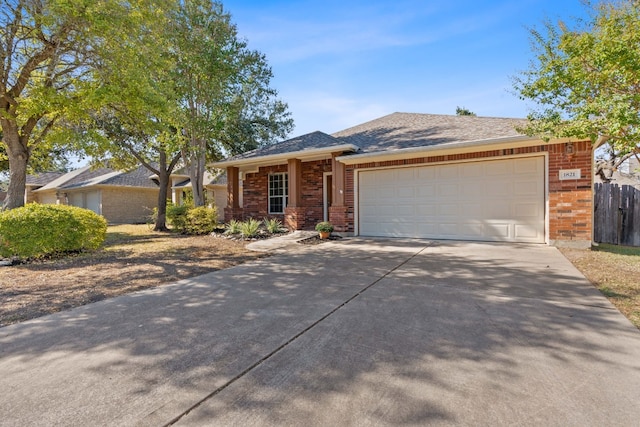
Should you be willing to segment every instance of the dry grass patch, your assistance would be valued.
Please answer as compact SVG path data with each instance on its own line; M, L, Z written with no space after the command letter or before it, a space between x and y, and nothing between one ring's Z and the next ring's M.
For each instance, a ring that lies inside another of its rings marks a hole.
M591 250L561 249L562 253L640 330L640 248L601 244Z
M99 251L56 259L0 268L0 327L123 294L160 285L230 267L265 255L249 251L245 243L212 236L186 236L170 233L158 233L151 231L147 225L109 226L104 247Z

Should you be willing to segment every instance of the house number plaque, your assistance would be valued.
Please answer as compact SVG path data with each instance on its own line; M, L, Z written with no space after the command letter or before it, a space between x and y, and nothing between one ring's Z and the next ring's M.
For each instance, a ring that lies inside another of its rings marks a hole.
M580 179L581 177L581 170L579 169L570 169L566 170L560 170L559 173L559 179L562 180L567 180Z

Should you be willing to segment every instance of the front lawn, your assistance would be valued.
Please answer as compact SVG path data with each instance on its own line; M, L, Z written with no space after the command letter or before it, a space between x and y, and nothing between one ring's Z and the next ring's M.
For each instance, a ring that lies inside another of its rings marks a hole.
M104 247L96 252L84 253L59 259L41 261L7 267L0 267L0 327L123 294L164 284L230 267L266 255L247 250L245 242L210 236L185 236L173 233L158 233L151 231L148 225L121 225L109 227Z
M640 330L640 248L602 244L590 250L561 249L562 253Z

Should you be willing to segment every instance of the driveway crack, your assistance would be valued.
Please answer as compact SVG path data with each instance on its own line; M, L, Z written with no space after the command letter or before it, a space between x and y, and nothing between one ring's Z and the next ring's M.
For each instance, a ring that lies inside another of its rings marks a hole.
M219 394L231 385L251 372L263 363L268 360L291 344L341 309L359 297L364 293L394 272L405 265L434 244L430 241L428 244L372 282L361 289L356 293L321 317L304 329L263 357L242 371L225 383L213 391L165 424L164 426L172 426L184 417L207 401Z

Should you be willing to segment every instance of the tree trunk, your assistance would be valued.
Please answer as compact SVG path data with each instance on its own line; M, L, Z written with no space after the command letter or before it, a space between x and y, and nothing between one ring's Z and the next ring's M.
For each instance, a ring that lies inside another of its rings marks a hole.
M6 147L9 164L10 175L9 176L9 183L6 197L3 205L3 209L12 209L24 206L25 200L26 183L27 167L30 155L29 150L23 142L19 134L15 123L11 123L4 119L2 123L3 135L3 141Z
M159 176L159 191L158 198L157 215L154 227L154 231L159 231L164 232L169 231L166 225L166 214L167 200L169 180L169 174L167 173L165 168L161 168Z
M166 213L168 189L170 177L173 167L167 168L167 157L165 152L161 151L159 158L158 174L159 184L159 190L157 208L157 215L154 227L154 231L164 232L169 231L166 225Z
M203 181L206 159L206 155L203 142L198 142L183 150L183 158L189 171L190 180L191 182L194 207L205 206L204 191L204 185Z

